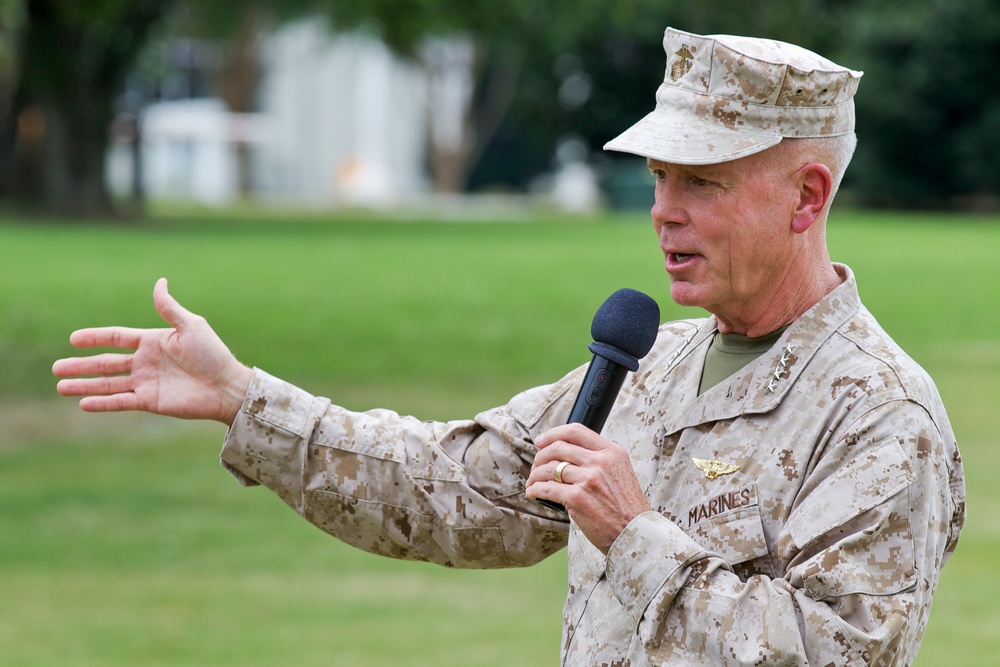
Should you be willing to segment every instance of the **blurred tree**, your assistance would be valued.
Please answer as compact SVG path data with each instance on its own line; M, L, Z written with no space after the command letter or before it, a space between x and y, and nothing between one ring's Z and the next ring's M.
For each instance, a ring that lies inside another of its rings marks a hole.
M0 193L31 208L43 208L73 215L103 214L112 210L104 179L108 128L114 116L114 101L135 59L151 32L173 4L174 0L25 0L21 3L4 2L0 10L20 12L24 23L17 28L14 83L0 130Z
M74 216L105 215L114 211L104 178L109 129L116 114L115 103L142 51L154 34L180 25L222 42L216 85L220 96L233 112L252 111L261 74L259 44L270 17L287 18L315 7L319 2L307 0L4 0L0 4L0 196L28 209ZM249 187L249 161L246 143L237 142L241 190Z
M1000 94L994 70L1000 59L1000 4L992 0L911 0L902 12L898 3L880 2L853 2L854 8L845 14L842 48L865 73L858 101L860 147L848 183L864 203L899 208L933 207L1000 208Z
M6 113L11 101L16 80L17 50L17 41L19 31L24 21L22 0L0 0L0 119Z

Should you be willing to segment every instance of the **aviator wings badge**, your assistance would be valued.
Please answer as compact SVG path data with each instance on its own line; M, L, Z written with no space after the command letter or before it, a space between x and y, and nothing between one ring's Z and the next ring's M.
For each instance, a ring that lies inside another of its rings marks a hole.
M739 466L728 464L718 460L705 460L697 458L693 458L694 465L705 473L706 478L713 480L722 475L730 474L739 470Z

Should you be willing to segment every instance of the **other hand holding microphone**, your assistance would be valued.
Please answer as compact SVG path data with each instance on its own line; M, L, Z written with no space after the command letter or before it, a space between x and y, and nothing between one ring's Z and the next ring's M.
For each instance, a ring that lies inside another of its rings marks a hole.
M528 481L527 494L549 508L568 511L593 544L606 553L614 540L631 519L650 508L636 478L627 451L599 435L627 373L638 369L638 360L647 354L655 341L659 322L659 308L652 298L636 290L622 289L611 295L596 312L591 329L594 342L589 347L594 355L568 419L567 425L552 429L534 442L539 449Z
M535 443L539 449L527 484L527 496L533 498L547 498L561 503L592 544L605 554L628 523L638 515L651 509L637 478L626 450L581 424L571 423L548 430Z

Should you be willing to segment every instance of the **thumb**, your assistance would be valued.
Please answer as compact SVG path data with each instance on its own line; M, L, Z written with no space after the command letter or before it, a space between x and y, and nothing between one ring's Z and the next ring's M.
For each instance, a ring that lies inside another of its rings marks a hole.
M183 331L195 316L168 293L167 278L161 278L155 283L153 294L154 305L158 313L166 322L179 331Z

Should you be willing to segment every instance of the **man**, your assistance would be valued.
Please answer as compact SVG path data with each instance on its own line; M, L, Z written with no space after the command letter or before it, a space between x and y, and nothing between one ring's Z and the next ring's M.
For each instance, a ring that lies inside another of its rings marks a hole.
M828 257L824 235L829 207L854 147L853 97L860 75L791 44L730 36L701 36L668 29L664 41L668 62L656 109L606 147L645 156L656 179L653 219L675 302L706 308L712 317L664 324L638 371L629 376L601 435L566 421L584 368L467 421L428 424L387 411L351 412L236 361L203 319L184 310L158 281L153 301L171 329L141 330L116 327L76 331L70 341L78 347L112 346L136 351L57 361L58 390L92 411L135 409L183 417L217 419L230 425L221 460L244 484L264 484L312 523L349 543L375 553L460 567L501 567L531 564L569 545L569 589L564 610L562 662L568 665L910 665L918 649L941 568L954 549L965 517L961 459L940 398L927 375L894 344L860 302L852 272ZM538 497L564 504L567 515L541 507Z

